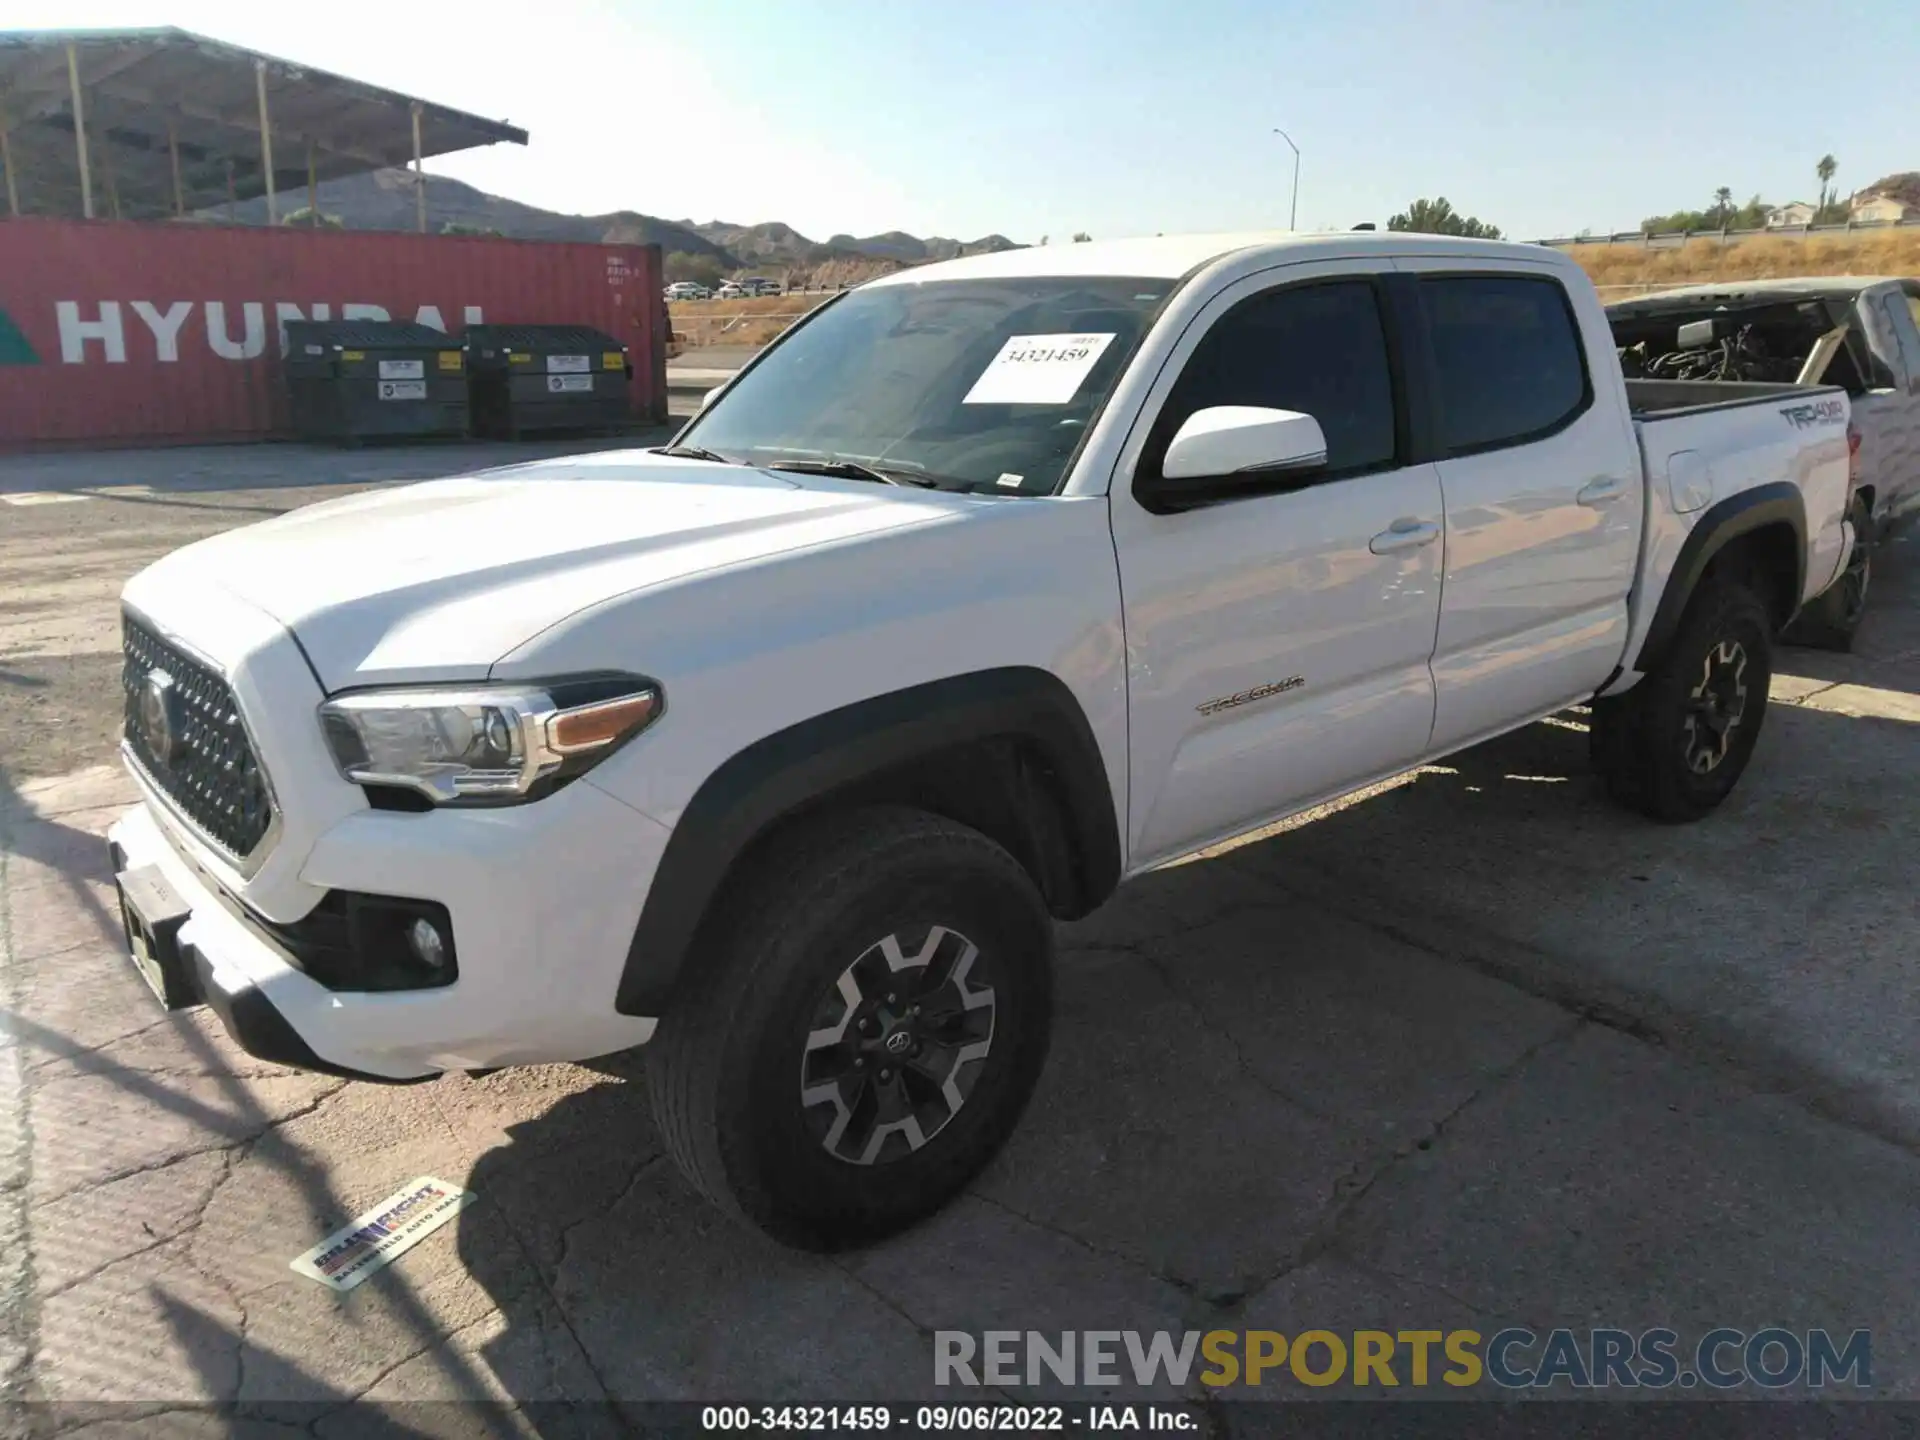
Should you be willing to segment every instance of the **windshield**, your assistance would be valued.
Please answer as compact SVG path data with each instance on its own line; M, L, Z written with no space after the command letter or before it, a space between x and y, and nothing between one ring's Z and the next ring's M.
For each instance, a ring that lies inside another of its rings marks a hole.
M1155 314L1176 283L1166 279L1095 277L1025 277L882 285L849 293L795 330L738 380L679 437L681 442L742 463L851 462L904 482L1013 495L1053 494Z

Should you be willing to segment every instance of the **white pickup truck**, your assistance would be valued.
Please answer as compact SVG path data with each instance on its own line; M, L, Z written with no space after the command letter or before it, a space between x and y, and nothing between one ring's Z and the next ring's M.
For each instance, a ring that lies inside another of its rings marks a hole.
M725 1207L795 1245L840 1246L910 1223L959 1189L1008 1136L1037 1081L1049 1039L1053 919L1085 916L1130 875L1581 702L1591 703L1593 762L1613 796L1662 821L1695 820L1724 799L1748 763L1766 708L1774 633L1835 578L1851 542L1846 393L1792 388L1664 413L1658 383L1633 398L1595 292L1570 260L1542 248L1396 234L1192 237L1026 249L905 271L825 304L733 380L670 447L561 459L339 499L188 546L125 587L125 759L145 798L110 833L134 960L168 1005L211 1005L243 1048L270 1060L378 1080L595 1056L644 1043L658 1128L693 1182Z
M1820 383L1842 387L1849 395L1856 475L1852 516L1855 538L1843 576L1801 615L1787 635L1794 642L1847 651L1865 612L1874 544L1920 508L1920 278L1820 276L1722 282L1670 290L1612 304L1607 311L1627 376L1672 381L1666 389L1729 397L1728 383L1745 386Z

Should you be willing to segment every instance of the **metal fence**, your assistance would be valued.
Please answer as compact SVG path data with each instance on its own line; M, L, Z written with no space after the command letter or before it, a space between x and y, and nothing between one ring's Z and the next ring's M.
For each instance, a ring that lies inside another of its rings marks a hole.
M1862 233L1920 226L1920 213L1914 213L1896 221L1851 221L1817 225L1785 226L1744 229L1693 230L1651 233L1641 231L1619 232L1607 235L1585 235L1540 240L1533 243L1553 248L1569 249L1587 245L1639 245L1645 248L1675 248L1695 240L1708 240L1726 244L1758 237L1806 238L1816 235Z
M713 346L764 345L811 310L795 307L785 308L775 313L729 313L701 314L698 301L675 306L671 316L672 343L682 350Z

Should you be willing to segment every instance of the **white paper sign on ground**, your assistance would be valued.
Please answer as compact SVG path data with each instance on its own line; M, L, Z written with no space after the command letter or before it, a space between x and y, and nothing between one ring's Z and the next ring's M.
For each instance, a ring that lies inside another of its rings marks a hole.
M426 1237L477 1198L473 1193L427 1175L406 1185L290 1263L293 1270L339 1291L348 1291Z
M962 404L1035 404L1062 405L1069 402L1115 336L1111 333L1063 333L1014 336L1008 339L964 398Z

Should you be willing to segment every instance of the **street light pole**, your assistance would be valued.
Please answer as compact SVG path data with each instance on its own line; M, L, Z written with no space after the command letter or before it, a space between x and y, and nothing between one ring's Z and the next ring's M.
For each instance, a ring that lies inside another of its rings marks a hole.
M1275 127L1272 133L1280 136L1288 145L1293 152L1295 162L1294 167L1289 229L1297 229L1297 207L1300 161L1300 150L1283 129Z

